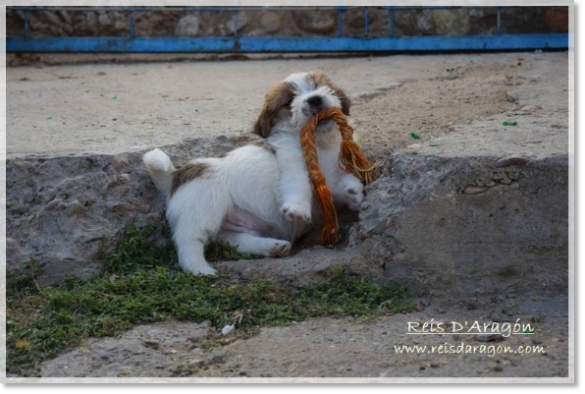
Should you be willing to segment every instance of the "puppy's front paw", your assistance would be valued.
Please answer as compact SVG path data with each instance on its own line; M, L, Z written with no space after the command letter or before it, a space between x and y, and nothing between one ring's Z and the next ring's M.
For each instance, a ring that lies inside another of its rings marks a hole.
M364 186L360 183L356 184L350 186L345 190L344 195L348 206L351 210L358 211L364 198Z
M281 211L285 216L288 220L295 221L299 221L309 223L312 221L311 214L311 208L310 204L285 203L282 207Z
M291 248L292 246L290 242L286 241L277 241L274 246L269 251L269 256L272 257L280 257L287 256L290 254Z

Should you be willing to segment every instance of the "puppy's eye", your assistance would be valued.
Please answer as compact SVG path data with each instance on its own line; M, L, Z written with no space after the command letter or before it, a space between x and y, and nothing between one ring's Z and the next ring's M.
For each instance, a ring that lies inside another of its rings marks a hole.
M286 101L286 106L288 106L292 105L293 99L294 101L294 96L291 96L287 102Z

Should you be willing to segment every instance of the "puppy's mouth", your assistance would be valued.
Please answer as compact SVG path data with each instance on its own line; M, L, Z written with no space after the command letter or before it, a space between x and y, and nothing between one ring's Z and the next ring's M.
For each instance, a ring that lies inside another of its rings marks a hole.
M317 127L317 130L315 131L323 133L328 132L332 130L335 123L333 120L329 119L325 119L325 120L320 121Z

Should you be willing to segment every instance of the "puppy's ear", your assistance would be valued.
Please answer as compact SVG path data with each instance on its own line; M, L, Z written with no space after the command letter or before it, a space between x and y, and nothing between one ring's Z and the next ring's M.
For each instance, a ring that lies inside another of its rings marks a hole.
M266 138L270 136L273 126L281 119L290 115L290 104L294 96L293 85L287 82L281 82L271 87L265 97L265 103L254 125L253 132L261 137Z
M342 112L349 117L350 113L351 102L350 100L342 90L338 87L337 86L335 90L335 87L334 90L340 101L341 105Z
M265 138L269 137L272 130L271 123L271 117L269 109L267 103L265 103L260 114L259 115L256 120L253 127L253 133L258 135L261 137Z

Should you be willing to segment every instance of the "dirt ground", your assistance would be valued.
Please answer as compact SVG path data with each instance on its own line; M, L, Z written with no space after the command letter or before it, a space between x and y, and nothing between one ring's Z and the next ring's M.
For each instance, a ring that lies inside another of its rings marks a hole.
M253 121L261 107L264 93L271 84L294 72L321 68L327 71L354 101L352 112L357 131L364 136L364 142L395 148L412 140L408 133L415 132L426 138L448 132L454 125L515 109L514 98L506 96L506 88L528 82L522 75L524 71L537 66L542 69L567 56L563 53L541 54L530 53L508 54L374 57L368 58L259 60L224 62L109 64L7 68L7 157L72 155L127 152L176 143L185 139L249 133Z

